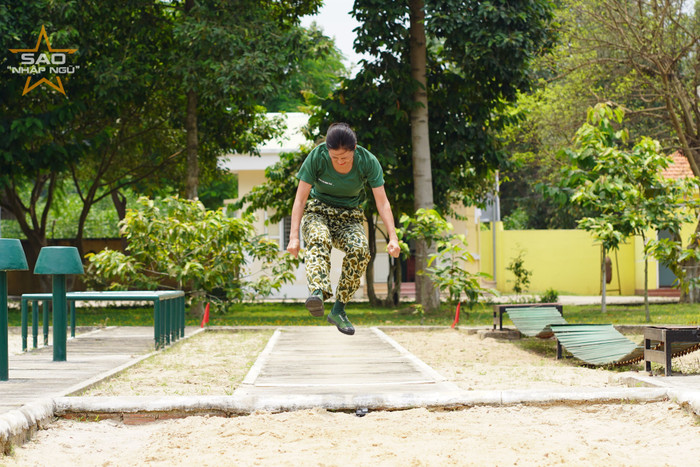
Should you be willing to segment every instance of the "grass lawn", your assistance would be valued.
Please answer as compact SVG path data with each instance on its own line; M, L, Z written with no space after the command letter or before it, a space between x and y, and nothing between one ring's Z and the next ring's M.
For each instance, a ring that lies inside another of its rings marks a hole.
M564 315L568 323L588 323L680 325L700 325L700 304L650 304L651 323L645 323L644 305L624 306L607 306L607 313L603 314L599 306L565 306ZM211 314L209 325L216 326L277 325L326 325L325 319L311 317L302 303L267 303L233 304L228 307L226 312L216 311ZM445 306L437 313L421 316L409 302L396 307L386 308L373 307L366 303L350 303L346 309L353 324L362 326L377 325L451 325L454 319L454 308ZM141 326L150 326L153 322L153 307L140 308L132 307L96 307L78 309L78 326L136 325ZM462 308L459 325L464 326L488 326L492 324L492 309L490 304L482 304L472 310ZM18 309L9 309L9 326L20 326L20 313ZM192 316L188 313L186 325L199 325L201 320L199 316ZM505 314L504 325L512 325ZM330 310L331 303L326 303L326 312Z

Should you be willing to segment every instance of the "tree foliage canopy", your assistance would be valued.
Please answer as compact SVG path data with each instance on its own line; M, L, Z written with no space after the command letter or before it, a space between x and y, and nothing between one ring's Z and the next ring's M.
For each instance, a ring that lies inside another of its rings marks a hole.
M553 187L556 183L560 162L556 157L557 150L571 145L580 121L585 119L586 109L600 102L609 102L625 110L626 125L632 139L648 136L660 142L664 152L671 153L680 148L692 165L697 164L698 130L697 57L700 34L697 9L688 1L565 0L560 3L556 16L561 25L561 41L551 51L536 62L536 69L541 85L535 93L521 95L516 109L526 113L527 117L523 124L511 127L506 135L509 149L522 164L503 174L508 181L502 186L502 209L506 218L515 211L521 214L528 228L572 228L582 212L570 206L563 206L550 198L561 195Z
M299 16L316 11L321 0L287 0L271 2L215 0L158 2L138 0L120 2L27 0L22 2L5 2L0 5L0 47L4 50L33 46L43 24L53 47L78 50L68 58L79 69L62 78L67 97L43 85L22 96L25 77L12 74L10 67L18 65L19 57L4 52L0 76L4 84L0 92L0 206L14 214L30 244L30 258L45 244L53 198L59 188L78 195L82 202L76 241L79 247L84 223L93 204L111 197L122 216L126 200L122 191L128 186L147 194L170 194L182 191L187 169L185 162L185 92L197 88L201 113L198 123L203 176L210 180L216 177L216 157L230 151L255 153L260 143L278 134L277 121L266 119L260 102L282 91L290 69L298 70L302 60L310 56L323 58L333 47L321 48L320 37L298 27Z
M489 172L507 164L507 157L497 145L496 133L511 116L502 112L519 90L529 90L531 83L530 62L550 47L555 38L551 1L516 2L494 1L486 2L442 1L426 1L425 29L428 40L428 68L427 72L430 139L435 204L442 210L448 210L456 202L474 203L492 186L488 179ZM393 201L400 211L408 212L412 203L401 194L413 193L409 126L412 95L417 84L410 79L408 6L404 3L389 3L376 0L358 0L352 13L362 24L355 45L356 50L373 56L352 79L347 79L331 98L319 101L320 109L311 121L321 134L332 121L346 121L354 127L362 144L379 157L395 192Z
M567 158L569 163L562 172L561 182L572 189L571 202L583 206L589 213L579 221L579 227L591 233L594 238L601 243L604 253L618 249L620 245L636 234L646 240L647 232L666 230L678 238L683 225L696 220L698 203L694 195L698 186L694 179L669 179L661 173L671 164L672 158L661 153L660 142L644 136L630 148L628 131L621 127L624 113L621 108L614 109L601 103L589 110L587 122L577 131L574 149L562 149L562 156ZM656 245L659 241L653 240L644 244L646 256L655 251L661 262L666 262Z

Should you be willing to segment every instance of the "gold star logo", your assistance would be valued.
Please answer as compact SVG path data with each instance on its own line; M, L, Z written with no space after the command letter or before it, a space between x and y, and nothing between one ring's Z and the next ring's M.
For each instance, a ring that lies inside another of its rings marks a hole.
M78 49L53 49L50 44L49 39L44 26L42 25L41 30L35 48L31 49L8 49L13 53L25 53L29 52L34 53L38 52L43 38L46 44L47 50L50 53L64 53L71 54L75 53ZM47 84L61 93L65 96L66 94L60 77L56 76L56 84L46 78L42 78L34 84L31 84L32 76L28 76L23 92L23 96L35 88L44 83Z

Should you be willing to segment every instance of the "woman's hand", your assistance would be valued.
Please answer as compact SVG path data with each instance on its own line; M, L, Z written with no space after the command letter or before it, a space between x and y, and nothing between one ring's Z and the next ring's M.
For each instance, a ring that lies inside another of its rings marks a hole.
M287 251L293 256L297 259L300 249L300 241L297 239L290 239L289 243L287 247Z
M387 245L387 251L389 255L395 258L397 258L401 252L400 245L399 247L398 241L394 240L390 240L388 244Z

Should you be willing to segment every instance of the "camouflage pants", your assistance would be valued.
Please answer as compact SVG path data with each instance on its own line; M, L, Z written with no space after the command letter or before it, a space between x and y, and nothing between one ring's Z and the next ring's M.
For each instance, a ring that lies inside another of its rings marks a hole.
M336 299L346 304L358 289L370 258L369 247L363 226L364 216L360 208L336 208L316 200L310 200L306 206L301 226L302 235L305 243L305 266L308 286L310 291L321 290L326 300L332 296L332 288L330 280L330 262L331 246L345 252L341 275L336 292Z

